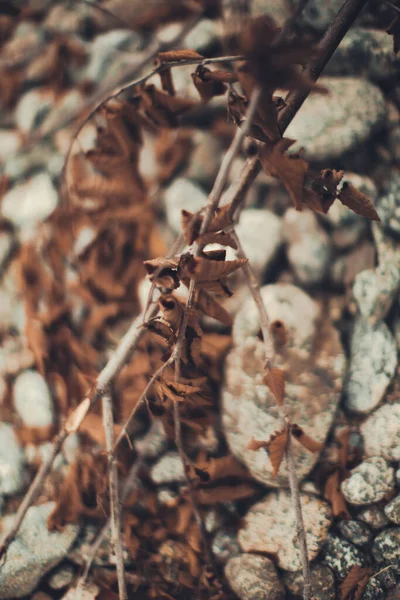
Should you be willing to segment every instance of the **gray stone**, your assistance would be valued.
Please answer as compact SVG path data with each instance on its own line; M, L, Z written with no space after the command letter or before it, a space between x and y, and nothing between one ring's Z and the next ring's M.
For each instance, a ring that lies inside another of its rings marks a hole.
M16 247L16 241L13 235L6 231L0 231L0 272L2 271L9 259L13 251Z
M365 588L362 596L362 600L385 600L386 596L385 592L381 585L375 578L371 578L368 582Z
M386 526L390 523L382 508L378 505L371 505L361 510L357 515L357 519L365 523L374 530L379 530Z
M303 11L300 19L300 23L306 25L319 32L324 32L325 30L332 21L343 5L343 0L331 0L327 2L319 0L310 0ZM296 0L297 4L300 0Z
M41 124L53 108L55 106L56 98L54 90L47 88L38 88L29 91L22 95L15 109L15 118L16 124L21 131L25 133L31 133L40 127Z
M298 288L290 284L280 283L263 287L261 291L272 325L285 330L287 340L283 348L277 345L273 364L286 372L285 402L292 422L304 427L309 435L320 442L324 441L332 422L339 397L344 366L344 357L338 334L327 320L318 328L319 307L308 295ZM234 347L227 356L225 367L225 383L222 393L222 418L225 434L231 450L249 469L254 477L263 483L275 487L288 485L286 465L282 464L278 476L273 478L269 457L263 449L255 451L247 449L251 439L265 440L282 428L281 420L275 398L263 382L265 351L263 343L259 338L259 316L253 300L249 298L240 309L236 317L233 332ZM301 445L295 442L293 448L298 478L303 478L311 470L318 456L305 450ZM318 351L314 343L319 340Z
M220 157L224 150L222 142L219 138L211 133L202 131L196 131L190 140L194 143L194 147L190 157L190 161L187 169L184 174L188 179L206 186L212 186L220 166Z
M372 549L373 555L376 561L380 562L397 564L400 558L400 527L395 527L395 528L384 530L375 538Z
M0 567L0 598L18 597L30 594L36 587L41 577L58 564L67 554L79 531L79 526L72 524L66 525L62 531L51 532L47 530L46 521L56 503L50 502L38 506L34 506L29 508L22 524L14 540L10 545L5 556L5 561ZM14 515L4 517L2 525L5 531L11 526Z
M11 495L21 490L24 482L24 454L22 449L11 425L0 422L0 494Z
M91 524L87 524L82 529L73 546L68 554L68 559L79 566L85 566L91 555L92 546L99 532L99 528ZM115 566L115 555L113 551L109 532L104 538L97 553L93 561L93 566L104 567ZM122 546L124 565L128 567L133 564L131 555L123 542Z
M384 124L386 109L383 95L379 89L371 83L363 79L348 77L323 77L318 81L329 90L329 95L311 94L304 104L287 129L287 137L297 140L296 144L291 147L295 150L305 147L305 158L313 161L322 162L340 157L345 152L352 150L366 141L370 135Z
M169 226L177 232L181 232L181 210L184 209L190 212L195 213L206 205L207 199L207 195L201 188L185 178L177 178L169 185L164 194L166 213L167 219Z
M335 600L336 596L335 587L335 581L333 573L326 565L313 563L311 566L311 576L312 598L315 600ZM296 598L303 598L303 574L301 570L296 572L285 572L283 575L283 582L290 592L290 594Z
M277 555L277 565L284 570L295 571L301 569L301 558L298 538L295 533L296 529L296 522L292 499L290 493L284 490L279 490L270 493L261 501L252 506L245 516L244 523L238 534L239 545L246 552L261 552ZM313 560L318 553L326 538L331 521L331 509L327 503L312 496L301 493L301 502L308 549L309 560Z
M62 589L70 585L74 577L74 570L71 565L65 564L57 568L50 576L48 580L48 583L51 588L57 590Z
M333 55L327 66L326 74L341 75L364 76L375 81L381 81L396 74L400 61L393 51L393 40L386 32L381 30L353 27L348 32Z
M17 151L21 148L22 144L22 138L21 133L16 130L8 129L0 129L0 159L5 162L9 157L15 155Z
M350 363L347 377L344 385L345 405L348 410L363 414L367 414L379 404L383 397L388 386L392 380L397 363L397 352L395 340L386 324L382 322L372 325L365 318L359 317L355 323L350 342Z
M249 554L245 553L234 557L229 560L225 568L225 574L229 584L237 596L242 600L283 600L285 596L283 587L279 580L276 569L272 561L267 557Z
M217 42L219 37L220 32L218 27L218 23L214 20L208 19L201 19L191 30L185 37L183 45L196 51L201 53L209 48Z
M329 271L330 279L335 285L342 286L347 288L353 284L358 274L367 269L372 270L375 266L375 256L376 252L375 247L369 240L363 240L351 250L345 254L340 254L334 261ZM364 309L365 304L362 305Z
M364 448L366 456L380 456L390 461L400 461L400 404L386 404L379 408L362 424L360 429L364 439Z
M217 532L212 542L212 551L215 557L218 561L222 563L226 563L231 557L239 555L241 552L241 550L237 540L237 535L235 531L223 530Z
M154 419L152 422L151 426L143 438L135 439L135 447L143 458L155 459L163 452L167 449L168 443L168 438L165 432L165 430L160 420Z
M28 370L18 375L15 381L13 389L14 406L23 424L29 427L47 427L53 423L54 413L54 409L50 391L45 380L41 374L36 371Z
M319 223L315 213L305 210L300 212L290 207L286 212L283 219L283 233L287 246L287 254L289 263L296 277L302 285L314 285L323 281L326 277L331 260L331 247L329 237Z
M377 210L381 220L381 224L392 234L400 237L400 174L398 170L393 169L391 172L391 176L389 180L386 184L386 189L384 194L379 199L377 205Z
M127 62L132 62L132 53L138 50L141 44L141 38L136 32L125 29L114 29L96 36L90 47L90 56L86 67L81 71L81 79L91 80L97 83L102 80L110 68L114 71L116 68L121 71L121 67L125 62L125 68ZM120 53L122 49L126 54Z
M366 558L363 552L350 543L338 537L331 535L329 535L326 541L323 552L323 562L333 571L335 575L341 579L345 578L354 565L362 566L366 566Z
M9 220L17 227L33 226L39 221L46 219L53 211L56 207L58 202L58 195L47 173L42 172L34 176L24 183L13 187L3 197L1 207L1 213L4 218Z
M185 481L184 471L181 459L178 452L172 451L163 455L154 465L151 470L151 476L154 483L158 484L162 484L174 482L181 482Z
M339 529L341 536L350 542L357 546L365 546L370 542L372 537L371 532L366 524L359 521L349 520L344 520L339 523Z
M400 525L400 495L396 495L386 506L384 511L389 520L393 523Z
M373 457L367 459L350 472L350 476L342 482L341 488L346 500L351 504L356 505L363 505L375 503L385 498L394 488L394 469L381 457Z

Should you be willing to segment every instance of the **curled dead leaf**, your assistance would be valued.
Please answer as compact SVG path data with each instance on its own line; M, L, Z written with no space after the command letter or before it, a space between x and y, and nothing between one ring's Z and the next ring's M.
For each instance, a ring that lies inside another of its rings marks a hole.
M296 424L291 424L291 432L298 442L302 444L305 448L311 452L320 452L323 448L323 443L317 441L308 436L301 427Z
M273 367L268 370L263 379L264 382L270 390L274 396L279 406L282 406L284 397L285 389L285 375L284 371L276 367Z
M380 221L380 219L375 209L372 200L367 195L360 191L348 182L344 182L338 197L340 201L354 212L371 220Z
M335 470L333 474L328 478L325 484L324 491L324 496L330 503L332 507L332 512L335 517L351 519L351 516L348 510L346 502L340 488L340 474L338 470Z
M346 600L350 598L354 598L354 600L359 600L373 572L372 567L362 567L358 565L353 565L340 587L341 600Z

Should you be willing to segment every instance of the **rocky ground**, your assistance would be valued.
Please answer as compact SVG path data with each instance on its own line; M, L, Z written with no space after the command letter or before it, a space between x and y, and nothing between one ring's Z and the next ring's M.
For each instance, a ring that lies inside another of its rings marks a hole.
M236 231L258 277L272 324L285 324L285 347L277 350L278 365L288 373L286 393L291 419L324 447L319 454L309 454L297 443L294 448L312 570L313 595L318 600L352 597L339 588L352 569L365 582L357 597L367 600L400 598L400 370L400 119L399 58L393 53L393 39L385 31L393 15L389 7L371 2L338 48L321 79L329 95L311 94L286 132L315 168L345 169L345 178L373 199L381 221L372 223L336 202L326 215L294 210L287 192L273 178L261 173L252 189ZM146 131L138 164L143 183L127 198L130 203L144 207L140 217L110 211L108 204L118 192L104 193L101 206L65 204L62 168L77 125L59 126L71 110L77 112L111 72L117 77L152 40L152 31L139 26L142 7L118 0L108 0L101 5L137 27L134 31L84 3L41 1L0 4L1 57L0 182L0 524L5 532L35 472L50 453L52 437L105 362L145 299L143 260L164 254L180 227L181 208L194 212L203 207L235 127L227 123L224 96L184 114L181 130ZM169 429L143 411L130 431L135 451L124 448L125 473L136 456L142 457L124 520L124 552L132 598L238 598L248 600L300 598L302 587L300 552L285 466L275 479L267 452L248 450L249 439L264 439L275 431L279 420L272 395L262 383L263 350L257 312L239 273L233 279L234 296L224 305L236 316L232 330L207 318L203 368L216 409L205 409L202 435L186 432L187 453L196 461L231 457L214 488L200 488L199 496L206 529L222 583L197 584L202 572L199 545L183 491L186 478ZM36 504L30 508L0 567L0 598L76 598L74 587L87 561L89 547L104 522L104 438L99 410L65 444ZM123 423L163 352L153 341L121 372L114 386L117 424ZM116 598L115 560L107 537L95 560L84 598ZM211 57L219 54L222 23L204 17L184 39L183 45ZM341 1L310 0L298 28L318 40L340 6ZM182 67L173 73L178 94L198 103L199 99L191 80L192 67ZM284 1L253 0L253 15L272 14L279 23L285 19L288 5ZM91 149L97 132L91 123L82 132L77 152ZM175 167L160 168L163 153L178 149ZM231 177L236 177L246 157L237 157ZM166 38L177 30L174 22L161 31ZM152 201L142 202L145 188ZM61 262L54 248L64 251Z

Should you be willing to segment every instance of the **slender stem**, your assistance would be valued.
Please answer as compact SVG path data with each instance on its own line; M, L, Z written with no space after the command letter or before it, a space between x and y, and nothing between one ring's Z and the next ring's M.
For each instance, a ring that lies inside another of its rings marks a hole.
M109 468L109 486L111 526L113 548L116 560L119 596L121 600L128 600L126 584L121 534L121 510L119 496L118 473L116 457L113 451L114 431L114 424L111 395L107 392L103 397L102 403L103 415L103 423L106 440L106 448L108 452Z
M400 7L387 0L383 0L384 4L388 5L390 7L398 13L400 14Z

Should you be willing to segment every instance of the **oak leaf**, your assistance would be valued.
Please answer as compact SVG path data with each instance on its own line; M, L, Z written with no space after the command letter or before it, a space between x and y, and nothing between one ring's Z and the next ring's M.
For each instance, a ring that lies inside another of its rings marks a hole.
M296 424L291 424L291 432L298 442L302 444L305 448L311 452L320 452L323 448L323 443L317 441L308 436L301 427Z
M282 406L284 397L285 389L285 375L284 371L276 367L271 367L267 372L263 379L264 382L270 390L276 399L279 406Z
M302 210L303 191L305 176L309 167L308 163L304 159L285 154L286 150L295 142L284 138L272 146L265 145L260 154L260 161L265 172L270 175L280 180L287 190L294 205L297 210Z
M380 221L380 219L373 205L372 200L367 195L360 191L348 182L344 182L338 197L340 201L354 212L371 220Z

